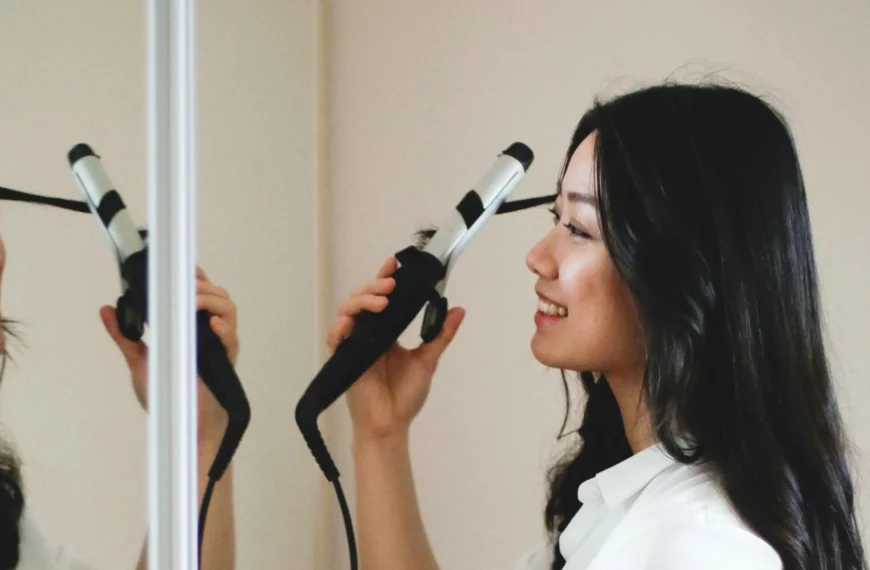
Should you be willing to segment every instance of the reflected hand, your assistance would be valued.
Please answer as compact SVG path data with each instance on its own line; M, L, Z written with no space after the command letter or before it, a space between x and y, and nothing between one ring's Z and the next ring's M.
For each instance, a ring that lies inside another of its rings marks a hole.
M231 362L235 366L239 352L239 342L237 326L237 309L226 290L211 283L202 268L196 267L196 309L209 311L213 315L209 324L227 350ZM117 323L115 307L103 306L100 310L100 316L107 331L118 347L130 370L133 389L140 404L147 412L148 378L148 346L142 341L133 342L122 335ZM227 415L200 378L198 378L197 394L198 408L198 434L199 442L208 444L219 443L223 436L227 422Z

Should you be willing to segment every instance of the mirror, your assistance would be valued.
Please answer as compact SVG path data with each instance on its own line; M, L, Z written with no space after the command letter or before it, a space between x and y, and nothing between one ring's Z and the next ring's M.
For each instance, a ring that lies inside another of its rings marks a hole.
M237 567L279 568L291 559L310 569L322 563L318 548L321 478L292 420L293 399L313 374L321 343L313 333L321 291L318 207L320 196L318 109L321 105L316 2L275 2L243 5L197 3L196 52L197 258L213 285L225 288L238 310L239 361L236 367L253 409L253 419L232 466ZM52 208L3 201L0 231L8 253L2 281L2 315L15 320L2 385L2 434L21 463L28 545L43 538L48 545L95 568L133 568L139 556L147 526L147 420L130 384L130 371L99 317L100 306L113 305L121 292L117 264L98 220ZM21 2L5 6L0 24L0 64L4 70L0 93L6 109L0 120L0 186L81 201L65 155L78 141L90 143L122 196L132 219L147 228L147 4L94 1L53 5L51 11ZM219 483L210 506L205 535L223 532L219 519L226 516L226 478ZM42 567L29 548L22 565ZM227 568L210 559L206 549L204 567Z

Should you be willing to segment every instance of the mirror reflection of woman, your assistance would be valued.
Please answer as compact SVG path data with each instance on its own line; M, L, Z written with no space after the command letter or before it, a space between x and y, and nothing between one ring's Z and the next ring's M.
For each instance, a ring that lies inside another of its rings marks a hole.
M568 149L553 210L553 226L527 254L526 265L536 277L537 310L531 348L535 359L582 383L588 395L578 445L552 471L543 521L551 540L516 563L519 570L595 569L684 570L858 569L867 567L858 527L848 449L824 345L820 299L807 199L795 146L784 118L762 99L730 86L668 84L642 89L594 106L579 122ZM419 511L409 455L410 424L424 404L439 360L465 318L464 308L452 308L436 341L409 350L396 344L347 392L353 428L359 554L362 569L439 569ZM390 257L372 280L356 289L341 306L327 342L334 348L353 326L356 313L384 310L397 263ZM456 505L456 516L473 505Z
M95 570L59 542L44 535L38 523L27 513L26 486L22 482L17 458L11 450L5 449L0 456L0 570ZM232 465L215 486L210 503L203 541L202 570L231 570L235 568L235 539L232 494ZM213 314L211 326L227 349L231 361L235 364L239 353L236 307L226 290L213 284L201 268L196 269L196 301L198 309L205 309ZM200 379L198 385L198 442L200 453L198 464L199 496L201 500L208 482L208 470L216 453L226 426L226 415ZM120 333L112 306L103 306L98 313L109 335L116 344L130 371L134 394L143 408L147 410L147 346L142 342L131 342ZM0 351L5 361L11 322L5 318L0 329ZM147 570L147 537L139 554L137 570ZM0 239L0 285L7 260L7 254L4 244ZM81 524L86 525L91 513L81 513ZM131 553L131 560L135 560L135 553Z

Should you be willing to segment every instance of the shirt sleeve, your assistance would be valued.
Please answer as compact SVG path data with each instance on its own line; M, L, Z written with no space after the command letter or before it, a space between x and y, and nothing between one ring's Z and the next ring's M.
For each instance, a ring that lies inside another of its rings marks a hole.
M701 568L708 570L782 570L783 566L780 558L774 549L764 540L745 529L725 524L699 523L678 528L657 542L652 549L644 570L694 570Z
M76 558L67 548L51 544L38 526L26 514L22 518L20 524L20 531L19 564L16 570L94 570Z

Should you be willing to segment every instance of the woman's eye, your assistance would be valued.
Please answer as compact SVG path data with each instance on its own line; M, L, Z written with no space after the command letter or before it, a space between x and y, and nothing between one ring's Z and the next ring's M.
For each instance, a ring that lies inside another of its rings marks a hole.
M592 238L590 234L584 230L570 224L564 224L568 229L572 235L583 238L583 239L587 239Z
M576 226L569 223L565 223L564 226L568 229L570 233L574 236L580 237L584 239L590 239L592 236L586 231L581 228ZM552 216L554 225L559 224L561 220L561 215L557 212L555 208L551 208L548 210Z

